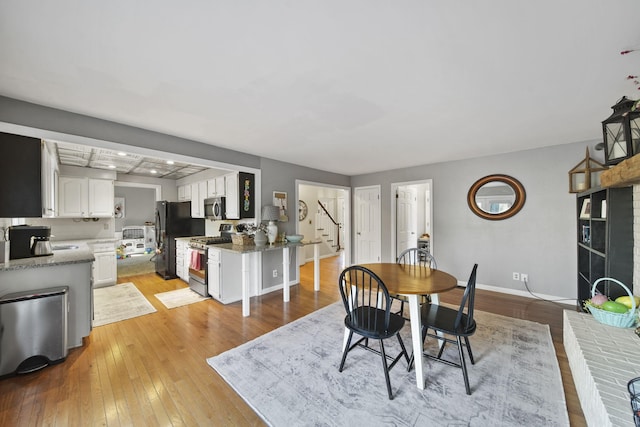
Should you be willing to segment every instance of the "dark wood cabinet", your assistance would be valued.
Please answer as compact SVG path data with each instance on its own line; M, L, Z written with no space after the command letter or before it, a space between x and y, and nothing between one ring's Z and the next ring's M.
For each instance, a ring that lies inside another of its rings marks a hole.
M40 139L0 132L0 218L42 217L41 149L41 143Z
M577 194L577 260L578 272L577 285L578 303L581 308L585 300L590 299L592 284L598 279L604 277L610 277L618 280L625 284L629 289L633 291L633 191L631 186L622 188L594 189ZM599 289L613 299L627 293L620 287L612 283L610 287Z

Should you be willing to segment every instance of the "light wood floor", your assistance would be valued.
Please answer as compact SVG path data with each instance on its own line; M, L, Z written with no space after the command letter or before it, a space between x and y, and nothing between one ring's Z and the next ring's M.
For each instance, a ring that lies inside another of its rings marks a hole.
M283 304L281 291L251 299L251 317L242 318L240 302L225 306L211 300L169 310L152 295L186 286L180 279L165 281L154 274L126 277L120 281L133 281L158 311L151 314L94 329L81 348L71 350L65 362L31 374L0 380L0 426L38 425L79 426L101 425L116 426L160 425L164 426L263 425L262 421L206 362L206 358L228 350L338 300L337 278L343 267L341 257L321 260L321 292L313 292L313 263L307 263L301 270L301 285L291 288L291 302ZM562 344L562 309L567 306L478 290L476 301L477 309L549 324L561 369L572 427L586 425L578 400ZM441 301L456 303L462 294L459 289L442 295Z

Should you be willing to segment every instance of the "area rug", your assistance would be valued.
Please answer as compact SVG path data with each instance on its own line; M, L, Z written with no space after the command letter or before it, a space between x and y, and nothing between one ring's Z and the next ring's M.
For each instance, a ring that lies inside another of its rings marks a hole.
M134 285L133 283L129 282L112 286L94 289L94 317L93 326L96 327L152 313L157 311L153 306Z
M362 349L352 351L348 356L343 373L338 372L342 347L344 310L341 303L336 303L231 350L206 360L256 412L267 424L275 426L333 426L356 425L379 426L383 425L404 426L569 426L560 372L548 326L532 322L475 311L478 324L477 333L470 340L477 364L468 366L472 395L466 395L461 369L425 359L426 387L421 391L415 386L415 369L407 374L405 362L399 362L390 373L394 399L388 399L381 362L378 356ZM410 329L408 323L403 329L404 342L410 347ZM429 338L424 348L433 352L437 344ZM455 357L457 353L455 346L447 346L447 357ZM390 349L393 340L389 340L388 354L397 354L397 348Z
M153 295L169 309L195 303L209 299L208 297L203 297L189 288L184 288L176 290L160 293Z

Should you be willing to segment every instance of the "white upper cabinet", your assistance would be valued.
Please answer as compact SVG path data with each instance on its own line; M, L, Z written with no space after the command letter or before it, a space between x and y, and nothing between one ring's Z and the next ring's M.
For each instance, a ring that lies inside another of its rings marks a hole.
M207 198L212 197L218 197L225 196L225 176L219 176L214 178L207 180Z
M114 205L114 182L111 180L88 178L88 190L89 202L88 207L89 217L113 217Z
M113 180L79 177L60 176L59 179L59 192L58 203L59 217L88 218L109 217L113 217L114 199L114 184Z
M179 185L178 188L178 201L190 201L192 196L191 197L192 188L190 184L185 184L187 185Z
M226 219L239 219L239 196L238 177L238 173L236 172L225 175L225 193Z
M207 181L202 181L195 183L191 184L191 216L194 218L204 218L204 200L207 194Z

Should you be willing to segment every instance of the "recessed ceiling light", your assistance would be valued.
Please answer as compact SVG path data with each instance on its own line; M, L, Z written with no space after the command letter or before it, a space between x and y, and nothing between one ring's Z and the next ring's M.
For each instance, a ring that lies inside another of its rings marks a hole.
M118 152L117 155L120 156L127 156L127 153L122 152Z
M114 165L108 165L108 168L111 169L116 169L116 166Z
M150 173L153 174L157 174L157 170L151 170Z
M174 163L174 161L172 160L168 160L167 159L166 164L171 165L175 164Z

